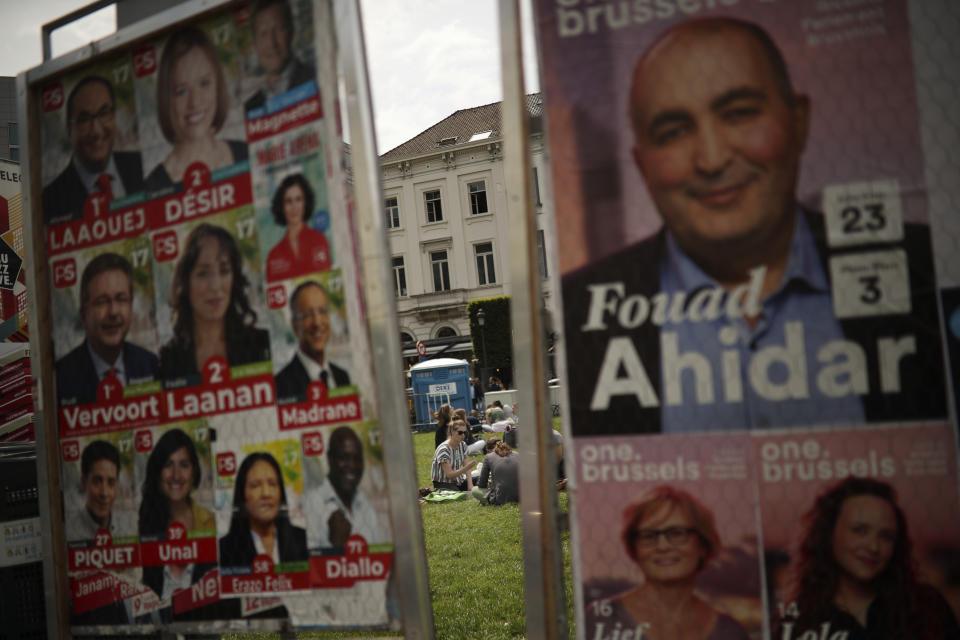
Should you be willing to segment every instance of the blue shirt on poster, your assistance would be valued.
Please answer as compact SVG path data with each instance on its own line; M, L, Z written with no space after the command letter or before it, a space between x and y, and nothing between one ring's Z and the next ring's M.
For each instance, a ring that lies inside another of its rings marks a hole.
M663 386L667 388L667 365L679 369L680 404L669 403L665 395L661 399L663 433L703 432L811 425L836 425L862 423L865 419L862 402L856 394L833 397L821 393L816 378L821 367L816 355L827 342L844 340L844 334L834 314L829 280L822 266L813 237L802 213L798 210L790 253L780 285L763 301L761 314L753 328L742 318L728 318L724 313L717 320L664 325L661 329ZM720 285L704 272L680 249L674 237L668 233L666 254L661 264L660 287L665 293L688 292L688 301L694 292L703 288L715 288ZM753 356L763 348L788 346L788 333L790 342L802 351L804 360L788 362L787 358L771 358L767 361L753 361ZM674 338L664 339L666 331L675 334L676 354L668 358L668 344ZM723 372L730 367L733 351L738 356L739 370ZM710 366L697 366L698 357L684 358L684 354L700 354ZM765 394L758 392L757 380Z

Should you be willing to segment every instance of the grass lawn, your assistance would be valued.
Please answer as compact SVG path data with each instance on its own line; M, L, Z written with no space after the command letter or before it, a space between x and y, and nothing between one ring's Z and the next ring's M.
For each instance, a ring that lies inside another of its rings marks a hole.
M421 505L436 635L439 640L481 639L493 640L525 637L525 604L523 582L523 555L520 508L517 504L495 507L483 506L474 498L461 502ZM434 449L434 432L413 434L419 487L432 486L430 470ZM568 620L570 638L574 637L573 607L569 531L561 532ZM382 637L392 635L388 632L346 633L341 631L297 634L302 638ZM559 493L560 512L567 512L567 494Z
M473 498L462 502L422 505L423 520L436 634L437 639L474 638L482 639L521 638L525 636L525 605L523 585L523 557L520 509L517 504L486 508ZM419 486L432 486L429 475L434 449L434 433L428 432L413 435ZM568 623L573 628L572 590L570 572L569 531L561 533L566 579ZM562 512L567 511L567 494L559 493L559 505Z

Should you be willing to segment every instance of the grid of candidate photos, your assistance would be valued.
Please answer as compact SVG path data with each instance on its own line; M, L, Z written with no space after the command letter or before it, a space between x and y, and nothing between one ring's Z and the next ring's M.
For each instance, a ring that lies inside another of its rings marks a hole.
M351 251L334 241L348 224L331 216L328 161L339 156L339 141L331 140L314 63L313 4L303 0L271 0L242 5L167 31L129 51L113 54L42 86L43 208L50 270L57 408L67 520L72 625L149 624L253 618L294 618L301 625L386 624L386 587L393 558L378 426L365 419L354 375L341 258ZM319 588L327 594L303 605Z

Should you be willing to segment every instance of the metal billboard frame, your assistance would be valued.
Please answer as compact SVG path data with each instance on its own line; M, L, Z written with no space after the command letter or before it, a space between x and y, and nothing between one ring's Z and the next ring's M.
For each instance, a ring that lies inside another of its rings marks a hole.
M385 261L387 239L378 212L381 195L372 111L358 0L314 0L314 7L324 6L338 68L328 68L338 85L345 89L345 111L349 117L356 192L354 244L360 258L358 279L366 315L366 327L373 354L378 415L370 415L379 422L384 437L391 439L391 455L384 460L394 537L394 571L404 632L411 638L433 638L433 628L422 523L418 504L408 497L416 495L416 475L403 386L391 362L401 362L399 337L395 329L396 308ZM43 63L17 75L18 119L26 129L21 145L24 210L31 213L25 222L26 246L31 257L27 273L29 297L29 320L38 339L32 347L31 365L36 386L38 488L41 526L52 535L43 536L43 575L49 637L70 638L72 630L82 634L158 633L162 635L235 631L293 632L288 620L240 620L158 625L122 625L75 627L69 626L69 594L65 569L64 522L53 377L53 351L50 339L51 329L49 290L52 283L46 253L43 215L39 213L42 188L40 155L29 150L42 148L37 123L40 84L45 80L145 40L164 29L243 4L242 0L191 0L126 27L109 36L50 60L50 34L54 30L117 1L99 0L42 27ZM335 114L333 96L323 95L325 112ZM315 11L314 20L319 25L321 11Z

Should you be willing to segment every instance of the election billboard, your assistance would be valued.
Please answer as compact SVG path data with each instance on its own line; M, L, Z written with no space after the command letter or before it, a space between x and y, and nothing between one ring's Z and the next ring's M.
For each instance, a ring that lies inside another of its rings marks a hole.
M170 12L163 28L117 36L95 56L53 67L31 85L34 109L28 113L39 148L31 167L34 219L49 287L44 293L51 365L43 380L53 398L52 427L65 503L63 529L69 621L72 632L123 633L168 628L187 633L233 628L384 627L398 624L393 578L393 534L369 345L357 276L353 210L344 194L343 134L336 116L338 88L329 58L336 50L329 3L309 0L197 3Z
M576 482L572 524L579 638L655 637L765 638L856 637L882 627L905 637L950 637L960 609L952 567L960 533L944 523L957 521L956 431L951 419L941 306L931 231L937 225L937 185L928 185L927 109L918 87L916 12L905 0L847 3L732 0L720 2L538 0L535 4L559 249L567 426ZM935 513L944 527L926 526ZM892 599L924 605L893 605Z

